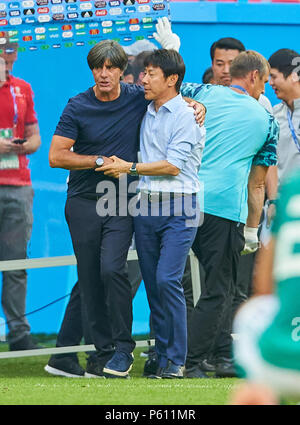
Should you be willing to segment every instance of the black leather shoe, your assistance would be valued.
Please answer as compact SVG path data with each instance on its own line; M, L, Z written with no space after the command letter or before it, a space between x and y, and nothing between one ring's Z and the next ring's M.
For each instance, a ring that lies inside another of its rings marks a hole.
M180 378L180 379L184 377L183 374L183 367L179 365L175 365L170 359L167 366L164 370L162 374L162 378L165 379L171 379Z
M156 353L151 353L145 363L144 367L143 376L146 377L152 376L157 374L158 366L158 361Z
M209 378L209 376L204 371L200 369L199 365L197 365L192 368L188 369L185 369L185 377L188 378Z
M147 378L150 379L161 379L164 371L165 369L166 368L158 367L155 373L153 374L147 375Z
M218 358L216 361L216 372L215 376L219 378L239 377L238 376L235 368L233 359L224 357L222 358Z

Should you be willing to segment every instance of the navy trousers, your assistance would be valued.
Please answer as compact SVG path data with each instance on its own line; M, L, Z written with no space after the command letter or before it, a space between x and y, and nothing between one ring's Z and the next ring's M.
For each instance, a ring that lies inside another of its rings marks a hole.
M79 197L67 198L65 213L71 236L75 255L77 260L77 266L80 294L86 309L87 317L91 340L100 354L116 349L117 351L132 352L136 344L132 338L132 293L126 269L126 263L128 250L132 240L133 230L133 222L131 216L112 216L100 217L96 211L96 201Z
M192 217L192 212L183 207L182 215L175 215L176 208L175 203L184 202L184 197L180 199L170 199L170 214L161 216L163 202L159 200L159 216L151 215L152 202L148 202L148 216L144 211L134 219L134 225L136 245L141 270L146 290L152 317L153 328L155 335L155 345L160 367L166 367L168 359L177 365L185 365L187 350L187 336L186 303L181 282L188 254L196 234L197 227L192 227L187 223L188 217ZM196 201L196 195L191 195L195 207Z
M59 347L78 345L81 343L83 337L85 344L92 344L93 341L90 335L86 310L86 308L83 302L79 287L79 282L76 282L71 292L70 298L66 308L64 316L57 338L56 346ZM134 297L139 287L142 280L141 274L138 262L136 259L131 261L127 262L128 274L128 278L131 286L132 294L132 298ZM53 357L77 357L77 353L67 353L65 354L57 354ZM88 352L89 355L93 356L95 352Z

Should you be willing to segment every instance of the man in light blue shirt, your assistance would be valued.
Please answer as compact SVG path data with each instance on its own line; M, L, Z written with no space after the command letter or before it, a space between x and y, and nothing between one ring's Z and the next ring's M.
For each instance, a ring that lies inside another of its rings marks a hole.
M231 303L235 288L240 252L247 253L257 249L257 232L265 196L264 185L266 173L269 166L276 165L276 147L279 130L277 121L256 100L264 90L264 85L269 75L269 65L265 58L253 51L246 51L239 54L233 61L231 67L232 85L228 87L210 85L188 84L183 86L183 94L202 102L207 107L206 124L207 134L202 166L198 175L204 186L204 223L199 228L193 245L193 249L204 269L205 275L200 298L192 312L189 322L189 346L186 365L186 376L192 378L206 378L204 359L212 358L216 366L216 376L234 376L232 354L231 317ZM187 282L183 284L186 289Z
M155 161L165 160L169 163L175 166L180 170L180 174L170 176L162 175L147 175L141 176L139 183L139 191L151 191L187 193L195 193L199 191L200 185L198 177L204 143L205 130L194 124L190 125L193 119L193 112L187 105L180 94L179 94L164 104L156 111L154 102L149 105L141 126L140 150L143 163L152 163Z
M197 193L199 189L198 175L205 138L205 130L196 124L193 112L182 98L179 92L185 71L185 66L181 57L176 51L163 49L152 52L145 60L145 75L143 79L146 99L152 101L143 120L141 128L141 163L130 163L113 156L114 164L102 167L103 173L117 178L122 173L142 176L139 185L140 210L134 221L136 245L141 269L151 310L159 368L154 377L171 378L183 378L182 366L185 364L187 349L186 305L181 282L187 257L197 231L199 212L197 205Z

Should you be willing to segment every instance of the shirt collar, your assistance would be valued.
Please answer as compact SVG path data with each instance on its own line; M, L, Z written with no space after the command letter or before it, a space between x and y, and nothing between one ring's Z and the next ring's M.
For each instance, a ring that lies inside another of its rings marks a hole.
M166 109L170 112L173 112L177 110L178 109L178 105L181 103L182 99L182 97L180 93L178 95L168 101L164 104L163 104L161 108L165 108ZM156 113L154 105L154 101L152 101L148 106L148 110L151 114L155 114Z
M300 109L300 98L298 98L294 100L294 109Z
M296 98L298 99L294 99L294 109L300 109L300 98ZM285 107L289 109L288 104L284 101L281 102L285 105Z

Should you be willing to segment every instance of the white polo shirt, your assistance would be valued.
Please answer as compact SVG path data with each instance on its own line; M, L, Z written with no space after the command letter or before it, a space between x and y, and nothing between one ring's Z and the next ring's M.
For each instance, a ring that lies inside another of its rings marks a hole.
M295 143L290 129L287 115L289 110L291 114L292 121L295 131L295 133L300 145L300 98L294 100L294 112L290 111L286 103L283 102L274 106L274 115L278 121L280 126L280 131L279 140L277 145L278 165L278 174L279 184L281 184L286 175L293 169L297 168L300 169L300 153Z

